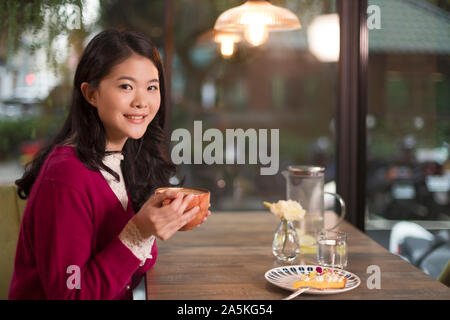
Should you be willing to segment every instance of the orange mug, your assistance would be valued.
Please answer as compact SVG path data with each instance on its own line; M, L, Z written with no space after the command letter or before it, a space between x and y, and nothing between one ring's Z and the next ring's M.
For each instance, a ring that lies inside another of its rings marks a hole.
M155 189L155 193L159 193L170 190L171 191L181 192L185 194L192 194L195 196L188 205L185 210L185 212L191 209L196 206L199 206L199 209L193 219L181 228L179 230L183 231L187 231L192 229L199 225L207 215L210 202L210 194L209 190L205 189L196 188L178 187L163 187ZM163 206L171 203L172 199L165 199L162 203Z

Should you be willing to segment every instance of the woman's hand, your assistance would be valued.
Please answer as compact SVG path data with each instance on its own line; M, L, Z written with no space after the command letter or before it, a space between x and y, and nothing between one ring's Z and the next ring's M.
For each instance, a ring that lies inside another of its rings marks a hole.
M208 212L204 219L203 219L202 223L206 222L207 218L211 213L209 209ZM208 208L211 207L211 204L209 204Z
M163 240L167 240L177 231L187 223L192 220L199 209L198 205L186 212L184 212L189 203L193 199L193 195L185 195L184 193L171 190L168 190L163 192L154 194L149 198L136 215L132 218L134 223L138 228L142 237L146 238L153 235ZM170 204L161 207L162 202L168 198L173 200Z
M208 217L211 213L212 212L208 210L208 213L207 213L205 218L203 219L202 223L206 221L206 217ZM211 204L209 204L208 208L211 207Z

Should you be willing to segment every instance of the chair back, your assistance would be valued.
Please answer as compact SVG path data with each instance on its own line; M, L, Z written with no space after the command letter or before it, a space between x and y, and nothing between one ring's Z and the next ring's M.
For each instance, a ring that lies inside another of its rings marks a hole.
M26 204L26 200L19 199L17 192L17 186L13 185L8 185L6 186L0 186L0 300L6 300L8 297L8 293L13 271L16 250L21 221Z

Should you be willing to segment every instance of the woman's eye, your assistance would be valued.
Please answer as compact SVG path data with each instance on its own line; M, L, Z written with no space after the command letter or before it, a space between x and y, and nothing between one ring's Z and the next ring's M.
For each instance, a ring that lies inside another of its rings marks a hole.
M147 88L150 90L158 90L158 87L153 85Z
M132 87L128 84L123 84L119 86L121 87L119 88L126 89L132 89Z

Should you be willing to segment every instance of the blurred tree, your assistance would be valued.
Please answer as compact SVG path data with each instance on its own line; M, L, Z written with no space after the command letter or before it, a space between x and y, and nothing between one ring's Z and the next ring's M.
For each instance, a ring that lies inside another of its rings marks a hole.
M69 106L71 96L73 71L73 63L67 62L76 60L82 53L85 39L89 33L83 22L83 11L85 0L5 0L0 2L0 65L6 65L10 72L16 72L16 63L7 63L13 59L22 55L33 56L37 50L45 51L47 65L38 67L54 72L60 80L59 82L39 104L41 112L39 116L28 119L22 118L17 120L3 119L0 123L0 129L2 137L0 144L0 157L5 158L10 157L15 158L21 152L20 147L22 143L51 138L59 128L66 115L66 111ZM68 41L67 50L67 58L62 61L57 59L58 52L54 45L59 36L67 37Z
M14 55L18 49L24 46L32 53L37 49L45 47L49 62L56 66L55 53L52 49L52 45L57 36L61 34L70 34L84 29L82 16L83 10L83 0L6 0L0 2L0 63L4 63ZM23 35L29 34L30 43L23 41Z

